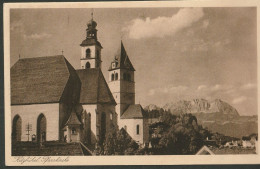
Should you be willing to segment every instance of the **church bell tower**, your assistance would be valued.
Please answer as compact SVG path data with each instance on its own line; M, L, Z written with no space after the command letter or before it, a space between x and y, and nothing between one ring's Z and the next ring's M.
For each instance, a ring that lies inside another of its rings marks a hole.
M101 58L101 51L102 47L100 43L97 39L97 31L96 26L97 28L97 24L93 19L93 12L90 14L92 15L91 19L87 24L86 35L86 39L82 41L81 45L80 43L81 49L81 69L96 68L101 68L102 61Z
M119 117L121 116L128 107L130 105L136 104L135 103L135 91L134 72L135 70L128 56L124 47L122 41L119 49L113 60L110 65L109 70L109 87L117 104L116 107L116 113L117 111Z

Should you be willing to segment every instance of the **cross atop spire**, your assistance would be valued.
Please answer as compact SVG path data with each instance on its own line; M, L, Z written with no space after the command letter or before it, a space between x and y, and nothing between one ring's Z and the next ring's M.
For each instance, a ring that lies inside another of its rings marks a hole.
M93 19L93 7L92 10L91 15L92 21Z

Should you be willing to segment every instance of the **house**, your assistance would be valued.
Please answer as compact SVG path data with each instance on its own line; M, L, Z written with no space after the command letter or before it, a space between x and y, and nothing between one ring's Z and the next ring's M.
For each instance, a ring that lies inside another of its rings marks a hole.
M239 147L220 147L208 146L204 145L196 154L197 155L219 155L236 154L256 154L256 153L255 149L246 149Z
M258 139L257 134L252 134L249 136L243 136L242 139L242 146L245 148L253 148L257 145L257 141Z
M197 155L215 155L209 148L209 146L208 148L205 144L196 154Z

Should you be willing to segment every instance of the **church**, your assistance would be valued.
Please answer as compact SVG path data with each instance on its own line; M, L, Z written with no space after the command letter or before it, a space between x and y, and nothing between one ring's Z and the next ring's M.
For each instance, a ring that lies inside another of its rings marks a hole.
M126 51L122 42L109 67L107 74L109 77L107 83L101 70L102 65L101 54L102 46L97 37L97 24L92 18L87 24L86 37L80 45L81 54L79 62L81 66L77 71L63 55L28 58L19 59L11 68L11 107L12 129L11 137L13 142L22 141L45 142L43 141L80 142L89 145L103 144L107 134L114 126L120 129L124 128L127 132L139 145L143 145L149 142L149 136L148 117L140 104L135 104L135 81L134 76L135 70Z

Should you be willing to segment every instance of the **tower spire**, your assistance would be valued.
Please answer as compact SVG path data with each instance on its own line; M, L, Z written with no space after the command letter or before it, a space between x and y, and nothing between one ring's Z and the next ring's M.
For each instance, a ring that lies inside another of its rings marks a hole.
M91 68L101 68L101 62L102 64L101 55L101 51L102 47L100 43L97 39L97 28L96 30L97 24L93 18L93 9L91 9L91 17L89 21L87 23L86 35L86 39L84 39L80 45L82 47L81 62L81 67L82 69Z
M93 20L93 9L92 7L91 16L92 22Z

